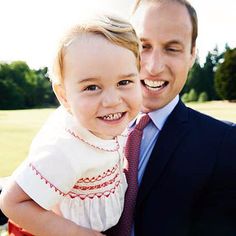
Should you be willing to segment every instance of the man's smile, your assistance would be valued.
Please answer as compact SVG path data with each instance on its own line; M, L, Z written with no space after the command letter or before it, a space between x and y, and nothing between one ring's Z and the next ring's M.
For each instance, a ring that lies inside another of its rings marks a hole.
M141 80L141 83L148 89L154 91L158 91L162 89L167 86L169 82L165 81L160 81L152 80L144 79L146 80Z

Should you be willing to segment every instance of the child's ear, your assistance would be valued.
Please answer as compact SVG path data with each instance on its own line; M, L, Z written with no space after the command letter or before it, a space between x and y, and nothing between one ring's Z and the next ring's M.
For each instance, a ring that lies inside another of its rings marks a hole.
M70 111L70 106L68 102L65 89L63 85L59 84L52 83L54 84L52 84L53 90L57 98L61 105L63 105L66 109L66 110Z

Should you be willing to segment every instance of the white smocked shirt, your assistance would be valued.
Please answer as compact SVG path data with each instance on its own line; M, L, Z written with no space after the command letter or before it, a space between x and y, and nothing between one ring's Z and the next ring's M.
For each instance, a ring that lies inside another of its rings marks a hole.
M60 106L51 116L34 139L32 143L28 157L14 173L13 177L20 187L38 204L44 209L51 210L74 222L79 225L96 230L103 231L117 224L123 209L125 192L127 188L127 184L124 173L125 163L124 152L124 148L127 135L124 134L112 140L104 140L94 135L86 129L76 124L72 116Z

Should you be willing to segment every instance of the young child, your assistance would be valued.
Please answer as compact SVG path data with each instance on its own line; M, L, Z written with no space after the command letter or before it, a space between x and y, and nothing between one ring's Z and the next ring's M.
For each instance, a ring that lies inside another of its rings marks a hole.
M120 217L123 209L124 197L127 185L124 173L125 160L123 151L125 142L125 135L121 135L132 119L137 115L141 105L141 94L139 76L139 42L131 25L119 18L104 16L88 23L74 27L65 36L59 48L54 67L55 77L52 82L54 91L62 106L55 111L35 138L33 142L27 159L14 173L8 185L4 190L1 196L1 207L3 211L11 220L30 233L20 229L22 235L38 235L75 236L103 235L102 232L116 224Z

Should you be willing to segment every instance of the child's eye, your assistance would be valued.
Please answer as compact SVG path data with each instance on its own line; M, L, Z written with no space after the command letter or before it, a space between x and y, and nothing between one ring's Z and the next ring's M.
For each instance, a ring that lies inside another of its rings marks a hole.
M84 90L87 91L85 90L90 91L94 91L99 89L100 88L96 85L91 85L87 86Z
M123 80L119 82L118 85L119 86L124 86L129 84L133 82L130 80Z
M151 45L149 44L142 44L141 47L142 45L142 49L150 49L151 47Z

